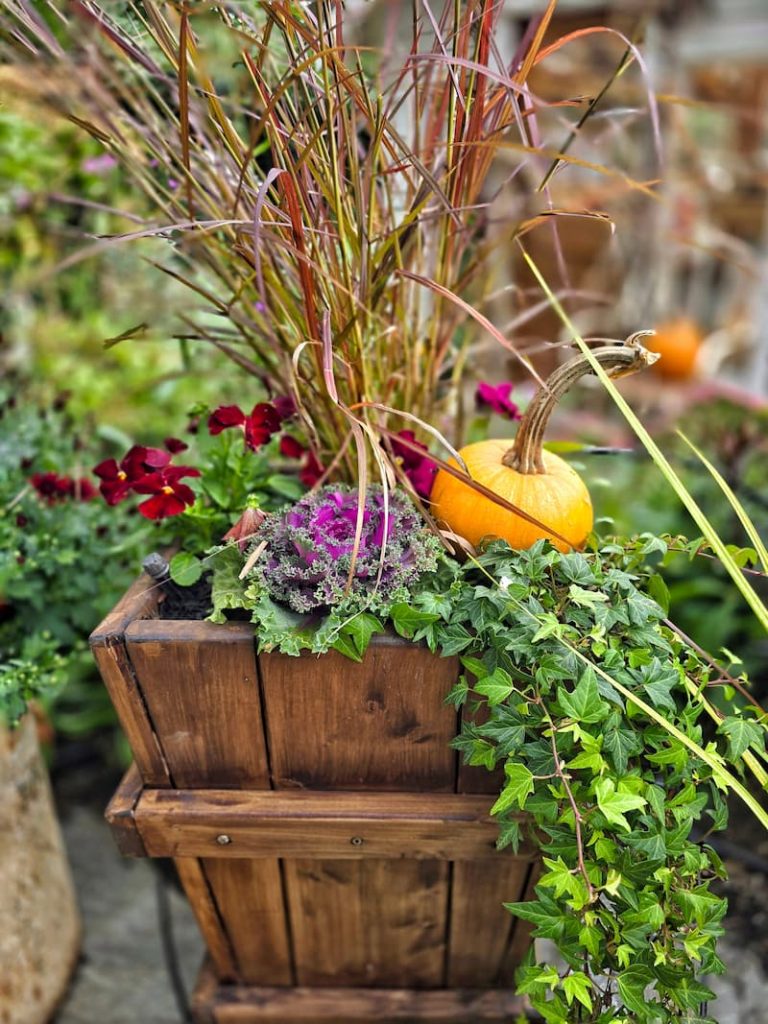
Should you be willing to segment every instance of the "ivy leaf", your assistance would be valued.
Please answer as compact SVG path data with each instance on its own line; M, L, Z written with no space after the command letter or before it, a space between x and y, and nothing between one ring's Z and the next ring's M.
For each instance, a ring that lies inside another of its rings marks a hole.
M534 789L534 782L532 773L524 764L508 761L505 767L507 781L499 797L491 809L491 815L499 814L517 804L521 810L524 809L527 798Z
M652 574L647 581L647 588L650 595L659 605L667 616L669 614L670 604L670 593L666 583L661 575L657 574Z
M462 656L461 661L462 666L478 680L485 678L489 673L483 661L473 656Z
M407 639L412 639L417 631L436 622L441 617L437 614L419 610L405 603L400 602L392 606L389 613L393 626L400 635Z
M645 997L645 990L654 980L651 970L643 965L634 965L621 972L617 977L619 992L625 1007L639 1016L641 1020L647 1020L651 1008Z
M463 675L454 686L445 698L445 703L453 704L455 708L459 708L466 702L469 690L468 684Z
M499 835L496 844L496 849L501 850L511 846L514 854L516 854L518 850L521 837L521 830L519 822L513 818L509 818L500 820L499 827Z
M606 819L630 833L631 829L624 815L628 811L640 809L646 805L647 801L641 796L628 792L617 791L615 784L611 779L602 778L595 785L595 793L599 809Z
M642 746L642 742L635 733L628 729L618 727L605 731L603 747L605 751L611 758L618 774L622 775L626 772L630 756L639 752Z
M603 604L609 601L608 595L600 591L585 589L575 584L571 584L569 588L569 597L571 601L579 607L590 609L594 609L598 605Z
M359 655L364 655L373 634L383 632L384 626L375 616L366 612L360 612L345 623L343 633L350 637Z
M203 565L201 560L196 556L188 552L182 551L173 556L169 564L170 575L173 582L182 587L189 587L199 581L203 573Z
M732 716L724 719L718 727L718 731L726 736L728 740L730 756L735 759L740 757L751 745L756 744L763 750L765 746L765 733L755 721L742 716Z
M673 713L677 709L670 692L680 685L680 676L674 668L663 667L658 658L654 658L648 665L644 665L640 670L640 677L643 689L645 690L654 706L663 708Z
M716 998L715 993L695 979L683 976L671 990L670 994L675 1003L682 1009L698 1010L700 1005Z
M331 645L333 649L354 661L359 663L363 660L361 654L352 638L345 631L337 634L336 638Z
M590 1012L593 1007L592 999L590 993L592 985L590 980L583 972L574 972L565 977L562 982L562 987L566 997L566 1000L569 1006L573 1003L574 998L580 1003Z
M595 676L590 666L584 672L578 684L570 693L562 687L558 687L557 698L566 715L576 721L588 724L599 722L608 716L610 709L604 700L600 696Z
M488 705L493 707L499 704L509 696L515 688L512 678L504 669L497 667L494 672L475 684L474 690L487 698Z

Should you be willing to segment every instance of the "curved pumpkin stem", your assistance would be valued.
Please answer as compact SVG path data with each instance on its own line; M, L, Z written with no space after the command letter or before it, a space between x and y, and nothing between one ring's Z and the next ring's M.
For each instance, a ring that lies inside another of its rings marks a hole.
M522 474L539 474L545 472L542 455L544 436L549 419L560 398L583 376L593 372L593 368L586 355L581 354L559 366L548 378L533 397L522 419L512 447L503 455L502 463ZM613 377L625 376L643 369L656 361L658 355L646 349L640 344L639 339L654 332L642 331L630 336L623 345L614 345L597 348L592 351L593 358Z

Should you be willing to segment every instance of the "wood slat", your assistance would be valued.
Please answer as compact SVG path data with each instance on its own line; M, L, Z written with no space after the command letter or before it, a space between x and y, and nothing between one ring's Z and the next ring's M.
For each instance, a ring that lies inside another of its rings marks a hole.
M496 852L497 826L488 815L488 798L482 795L431 794L427 800L421 794L209 790L203 791L145 790L134 813L148 856L214 856L226 858L257 857L289 857L331 859L388 859L493 860L513 858L510 851ZM532 851L524 846L518 856L528 860Z
M427 1024L507 1024L525 1009L524 1000L510 991L428 990L344 988L335 987L319 988L300 987L287 989L271 987L217 986L211 966L206 964L201 972L193 1004L196 1024L340 1024L412 1024L416 1021Z
M449 987L480 988L492 987L499 984L512 932L517 920L504 909L503 902L522 900L530 863L501 853L493 863L474 861L455 863L453 867L448 961L446 981Z
M286 883L298 985L340 985L401 986L419 988L440 986L443 976L448 892L448 863L422 860L397 861L375 860L341 861L291 860L285 863Z
M456 712L443 701L458 676L457 658L440 659L421 646L385 637L374 639L362 664L356 664L335 651L318 658L307 654L297 659L274 653L259 656L271 766L275 788L305 788L451 791L455 782L455 754L448 745L456 732Z
M514 975L533 941L531 933L536 926L532 923L515 917L509 943L501 967L499 978L501 984L512 986L514 982ZM524 891L518 899L522 901L529 901L535 898L534 888L541 874L542 864L540 859L531 861Z
M221 625L198 621L145 620L131 623L126 630L126 646L174 784L181 788L269 788L269 777L256 668L253 628L244 622Z
M174 862L179 879L186 894L206 944L217 978L221 981L240 981L239 971L233 952L231 943L212 895L202 862L193 858L176 858Z
M233 948L241 980L247 984L289 985L293 982L280 866L277 860L239 859L205 859L203 866L215 903L222 919L226 924L227 934Z
M128 769L109 803L105 813L105 818L109 825L121 855L128 857L145 857L147 854L135 821L135 809L142 792L142 781L137 767L133 762Z
M169 786L171 782L167 766L153 729L151 718L126 651L124 641L125 630L132 622L156 614L159 592L146 574L138 579L90 636L90 644L101 675L133 753L136 765L145 783L154 786Z

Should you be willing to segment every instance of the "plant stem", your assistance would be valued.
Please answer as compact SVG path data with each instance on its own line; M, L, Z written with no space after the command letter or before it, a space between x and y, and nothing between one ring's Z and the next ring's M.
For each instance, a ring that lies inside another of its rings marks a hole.
M588 357L582 354L575 357L558 367L547 379L533 397L520 424L514 443L501 459L504 465L523 474L540 474L545 472L542 454L542 447L548 422L560 398L583 376L593 372L593 366ZM596 349L591 353L594 359L607 370L611 377L626 376L650 365L659 357L632 340L634 336L623 345L606 346Z

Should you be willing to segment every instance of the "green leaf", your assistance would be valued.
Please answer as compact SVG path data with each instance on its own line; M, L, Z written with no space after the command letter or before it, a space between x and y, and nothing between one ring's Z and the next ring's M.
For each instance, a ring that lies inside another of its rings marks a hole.
M497 667L492 674L485 677L473 687L474 691L486 697L489 706L493 707L499 704L511 694L514 688L513 680L504 669Z
M173 556L169 564L170 575L173 582L180 586L186 587L191 586L199 580L203 573L203 564L198 557L188 552L182 551Z
M521 832L520 823L513 818L502 819L499 823L499 834L496 844L496 849L501 850L511 846L514 854L516 854L518 850L521 837Z
M576 721L589 724L599 722L608 716L610 709L606 702L600 696L595 675L590 666L584 672L578 684L570 693L562 687L558 687L557 698L566 715Z
M625 812L640 809L648 804L644 797L625 791L621 792L616 789L615 783L610 778L602 778L595 785L595 793L599 809L608 821L619 826L626 831L631 831L629 824L624 816ZM619 790L623 784L619 783Z
M610 756L616 770L620 774L624 774L627 769L629 757L639 752L642 747L642 742L638 736L629 729L618 727L606 731L604 735L604 742L603 747L606 753Z
M669 614L670 604L670 594L666 583L662 576L658 574L651 575L647 582L647 587L649 594L659 605L667 616Z
M584 608L593 609L598 605L603 604L609 601L608 595L600 591L594 590L587 590L575 584L571 584L569 588L569 596L572 603Z
M645 996L646 989L654 980L651 970L647 967L642 965L636 965L627 968L617 976L619 993L625 1007L632 1012L638 1014L641 1020L647 1020L650 1008Z
M390 610L390 617L397 632L407 639L411 639L417 631L438 621L440 615L419 610L405 603L396 603Z
M384 627L376 617L366 612L360 612L345 623L343 633L349 635L360 657L364 654L369 644L373 634L383 632Z
M304 492L304 488L298 478L285 473L271 475L266 482L267 487L274 492L282 497L295 501L299 499Z
M534 789L534 782L532 773L524 764L508 761L505 767L507 781L499 797L491 809L491 815L499 814L517 804L522 811L528 796Z
M562 981L562 987L566 997L566 1000L569 1006L573 1003L574 998L585 1007L588 1011L592 1010L593 1005L590 993L592 985L590 980L583 972L575 972L566 976Z
M730 756L734 759L741 757L746 750L753 744L763 749L765 748L765 730L754 720L741 716L734 716L723 719L717 730L728 738Z
M348 658L358 663L362 662L362 658L361 654L352 638L343 632L337 634L336 638L331 645L333 649L339 652Z

